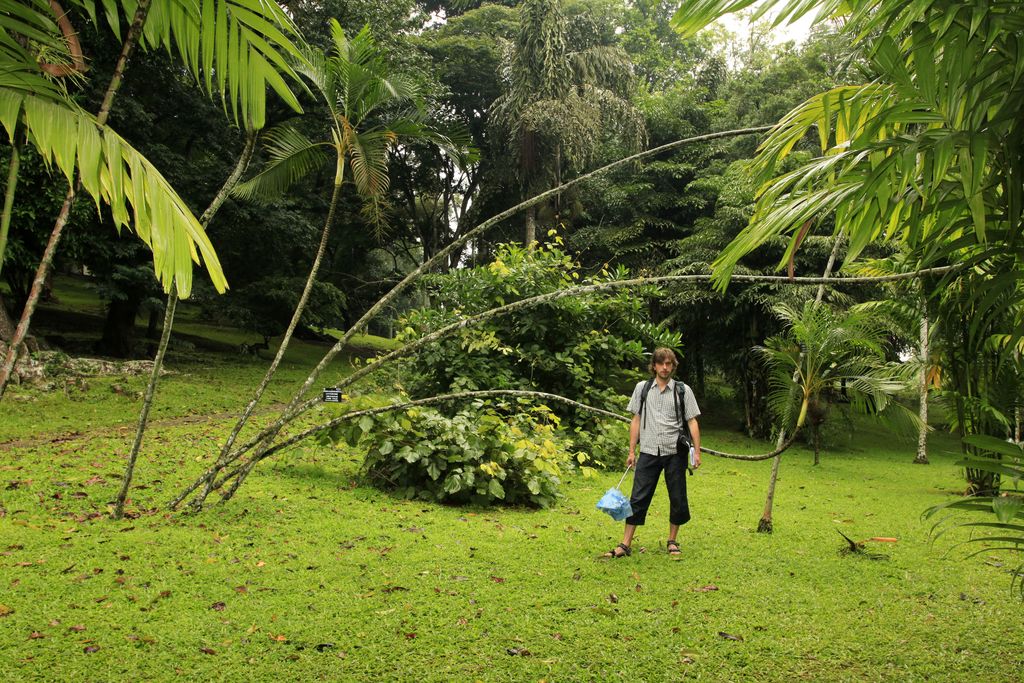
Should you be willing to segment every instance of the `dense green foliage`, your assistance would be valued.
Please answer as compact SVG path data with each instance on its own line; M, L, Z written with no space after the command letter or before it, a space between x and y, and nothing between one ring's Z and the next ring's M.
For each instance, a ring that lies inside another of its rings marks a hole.
M538 390L570 397L595 406L619 409L616 389L625 388L644 364L644 351L661 345L679 348L680 335L646 323L645 297L658 293L650 286L644 291L620 291L612 295L592 295L560 298L513 315L503 316L459 332L454 342L433 345L417 354L404 368L403 379L411 395L419 397L455 390L516 388ZM462 269L428 279L427 292L434 305L410 312L403 320L402 338L415 339L461 318L527 298L554 293L574 286L627 278L627 272L621 268L591 276L581 275L580 265L560 247L560 238L554 237L554 245L531 250L512 244L499 247L490 265Z
M996 482L995 489L1003 483L1003 491L998 494L980 495L931 507L926 512L926 517L938 517L932 532L938 537L958 528L981 532L971 536L966 542L980 548L974 554L1002 551L1015 551L1017 555L1024 553L1024 490L1020 489L1024 476L1024 449L1019 444L1011 443L985 436L974 436L967 439L968 445L979 454L966 457L958 464L966 469L983 473ZM1013 571L1013 583L1024 597L1024 561ZM994 523L988 515L982 520L963 514L963 510L994 514ZM946 515L950 511L958 511L957 515Z
M496 408L483 405L461 409L450 416L431 408L415 407L402 412L363 416L353 425L344 430L336 429L334 435L342 434L350 447L367 449L362 469L371 483L406 497L445 503L483 505L493 504L551 506L561 494L561 478L587 460L584 454L571 455L556 434L558 418L545 407L521 404Z

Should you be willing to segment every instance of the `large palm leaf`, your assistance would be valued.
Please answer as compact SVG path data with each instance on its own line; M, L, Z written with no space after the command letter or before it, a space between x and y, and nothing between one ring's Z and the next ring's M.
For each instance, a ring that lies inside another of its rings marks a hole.
M231 110L237 123L261 129L265 123L266 95L270 89L298 112L301 108L286 79L297 79L289 59L301 58L296 31L289 17L277 3L267 0L152 0L141 38L142 47L164 49L175 55L209 93L219 95ZM36 46L58 51L64 47L48 2L44 0L12 0L0 14L0 85L11 87L22 74L39 72L35 54L13 36L22 36ZM97 23L104 22L119 37L138 4L136 0L66 0L67 4L79 7ZM40 83L33 80L27 87L38 88Z
M77 171L84 187L97 203L107 203L118 228L129 224L153 251L156 273L167 289L176 281L179 295L185 298L191 290L192 264L201 254L216 288L222 291L227 285L211 244L189 209L155 168L111 129L98 123L72 103L59 83L42 76L37 61L39 54L55 54L66 47L47 0L16 0L0 11L0 121L13 141L16 127L24 125L31 143L73 183ZM301 108L282 76L296 77L286 57L301 60L290 20L276 3L263 0L153 0L140 38L144 46L164 48L176 55L210 93L218 93L239 119L256 128L263 126L268 86L297 110ZM98 11L114 33L121 34L124 18L134 15L136 0L69 0L99 23Z
M204 262L215 287L222 292L226 287L226 281L212 245L189 208L155 167L112 129L97 124L94 117L66 101L60 102L0 88L0 122L13 139L15 125L21 124L45 161L57 167L71 183L77 171L83 186L97 202L109 205L112 217L118 228L130 226L152 250L156 274L167 289L176 281L179 296L188 296L191 289L192 262Z
M910 3L899 0L826 0L822 2L767 0L757 12L779 11L779 21L793 19L818 9L820 17L841 17L866 50L878 79L874 82L829 91L807 101L782 121L761 147L755 170L765 184L750 226L715 264L720 285L724 283L738 259L762 242L778 234L795 234L804 221L835 211L837 224L849 232L851 244L848 260L855 257L869 241L899 239L918 251L937 243L948 247L930 254L948 258L965 247L962 237L983 246L997 233L1014 241L1021 230L1024 159L1021 153L1021 112L1024 108L1020 54L1024 19L1018 3L1004 0L982 3L953 0L926 0ZM753 4L745 0L685 0L673 21L686 33L721 15ZM776 168L797 141L815 131L822 156L791 173L775 178ZM798 243L793 236L790 252Z

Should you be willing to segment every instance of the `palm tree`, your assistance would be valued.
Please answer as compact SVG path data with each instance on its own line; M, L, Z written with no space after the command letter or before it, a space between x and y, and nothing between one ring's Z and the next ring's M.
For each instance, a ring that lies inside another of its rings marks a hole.
M1002 343L1000 353L985 353L985 372L979 372L976 353L962 353L947 369L961 386L955 397L961 434L999 434L1003 417L992 410L1005 383L993 381L1009 363L1024 320L1019 242L1024 224L1024 119L1024 88L1020 86L1018 49L1024 30L1018 1L926 0L909 4L902 0L765 0L754 17L777 10L777 22L791 21L817 9L817 18L842 20L853 41L864 51L876 78L865 84L835 88L811 98L788 114L760 147L754 170L764 184L751 223L714 264L719 285L723 285L741 257L767 240L789 234L789 253L798 248L801 224L834 213L836 225L849 231L848 263L870 242L897 241L915 268L936 263L956 263L969 266L933 285L927 296L944 298L972 316L945 318L944 336L957 336L956 349L975 351L990 348L992 338L1008 335L1013 343ZM752 0L685 0L673 21L687 33L720 16L751 5ZM780 173L780 165L800 139L815 134L822 154L793 171ZM978 469L978 482L967 469L972 489L988 486L989 474Z
M78 191L83 187L98 204L107 204L118 228L129 225L153 250L155 269L166 290L174 286L183 298L191 292L192 264L202 256L216 288L222 292L227 285L212 247L196 217L153 166L105 124L129 58L137 43L175 53L210 93L218 93L231 108L236 121L258 130L265 123L266 90L270 87L296 110L302 109L281 75L295 76L282 55L298 55L291 22L278 4L259 0L104 0L102 14L108 28L119 36L123 30L121 12L130 18L122 50L98 114L94 117L77 108L61 84L43 75L63 76L84 71L80 47L65 12L55 0L17 0L14 6L0 15L0 120L13 144L19 129L48 161L53 161L66 177L69 187L40 264L31 292L0 371L0 398L4 393ZM71 0L74 6L97 19L97 0ZM15 183L8 181L11 194Z
M387 167L390 150L401 138L430 138L445 145L445 139L430 132L423 124L424 110L418 86L410 79L390 73L382 51L374 41L368 25L349 40L337 20L331 20L331 33L334 45L329 56L314 48L307 48L303 62L295 67L317 90L330 115L330 140L314 143L292 126L282 126L267 133L269 161L265 170L236 188L234 194L245 199L265 201L282 193L296 180L326 163L330 157L323 150L332 151L335 170L332 194L319 245L303 291L277 352L264 378L247 405L222 449L213 473L223 464L237 437L275 373L304 310L326 249L344 184L350 178L363 204L363 215L379 234L384 227L386 194L389 186ZM201 506L213 482L212 475L197 500L196 507Z
M827 305L809 299L800 309L784 303L775 305L774 311L786 326L784 333L772 337L756 350L770 368L772 391L768 399L771 410L776 416L781 431L793 433L811 423L815 465L819 463L820 429L826 418L831 402L842 396L858 411L894 418L903 426L916 425L916 417L890 397L907 386L906 368L883 361L883 328L874 323L875 316L856 310L840 314ZM774 489L774 473L759 531L772 531L771 513Z
M606 138L616 139L630 149L640 149L645 136L642 117L627 99L627 85L631 78L631 65L628 57L621 49L604 45L572 45L561 0L526 0L520 8L520 28L504 69L506 91L494 103L490 119L498 137L504 137L518 159L517 175L525 198L559 185L566 166L582 171ZM537 207L531 206L525 212L525 243L528 247L536 238Z

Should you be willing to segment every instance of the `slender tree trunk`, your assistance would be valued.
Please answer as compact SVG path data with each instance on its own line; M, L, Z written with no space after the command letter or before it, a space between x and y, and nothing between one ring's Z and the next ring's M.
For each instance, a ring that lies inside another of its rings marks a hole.
M52 266L56 250L69 217L80 181L78 178L70 186L58 215L38 268L27 300L3 365L0 369L0 400L2 398L15 367L21 345L28 333L30 323ZM105 126L115 96L122 82L123 75L128 59L137 43L151 6L151 0L139 0L134 16L96 119L98 126Z
M8 342L13 338L15 329L14 324L10 317L3 299L2 295L0 295L0 341Z
M775 491L778 478L778 474L781 458L781 453L773 458L772 466L766 500L762 516L759 522L757 529L758 533L773 533L773 507Z
M525 213L525 223L524 244L529 250L534 247L536 240L536 233L537 211L536 206L530 206Z
M207 480L203 490L193 502L192 509L199 511L212 489L215 474L223 468L239 433L248 420L267 387L282 359L307 303L326 249L342 187L341 176L339 170L339 181L335 183L327 216L322 233L322 237L302 294L273 361L261 383L247 405L222 449L215 464L213 475ZM248 470L241 479L248 474Z
M122 480L122 485L117 497L113 514L113 519L122 519L124 512L124 507L133 476L135 466L140 449L149 414L153 401L157 381L163 362L170 336L177 299L176 288L172 279L171 289L168 295L163 328L160 343L154 363L153 370L145 394L142 408L140 414L136 433Z
M763 514L758 526L758 533L773 533L773 507L776 484L781 458L781 453L774 458ZM832 270L843 242L841 231L836 237L823 277L827 279L831 276ZM823 298L826 284L822 282L818 288L815 299L815 307L819 306ZM786 435L784 427L780 431L776 445L777 449L785 440ZM792 380L794 384L798 381L798 375L795 370Z
M1022 433L1022 421L1024 410L1020 396L1022 387L1021 384L1021 356L1019 351L1014 351L1013 358L1013 369L1015 378L1014 387L1014 397L1013 404L1014 422L1012 434L1012 439L1017 445L1021 445Z
M131 358L134 353L135 320L141 303L135 294L126 299L114 299L110 301L107 312L102 337L97 348L100 354L120 358Z
M813 465L817 467L820 463L820 425L814 423L813 428L813 442L814 454Z
M12 138L11 153L2 214L0 218L0 273L4 263L11 219L12 219L13 207L19 175L20 159L20 146L18 139L17 130Z
M148 417L168 346L173 323L177 300L177 289L172 281L166 304L163 328L152 371L147 387L134 441L122 481L122 486L115 504L114 519L122 519L125 500L133 478L134 469L148 422ZM245 146L233 171L199 220L205 231L215 215L243 174L251 159L258 135L256 131L248 130Z
M927 452L929 382L929 365L930 353L929 330L929 319L924 297L921 296L921 316L919 334L919 355L921 366L919 385L919 418L921 423L918 438L917 453L913 463L918 464L929 464Z

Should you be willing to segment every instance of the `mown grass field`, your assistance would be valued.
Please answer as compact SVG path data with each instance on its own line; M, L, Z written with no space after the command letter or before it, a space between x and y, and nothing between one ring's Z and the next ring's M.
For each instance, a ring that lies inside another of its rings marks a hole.
M795 449L783 458L773 535L755 534L770 465L713 459L689 482L694 519L681 533L684 557L674 562L663 551L668 501L660 493L630 560L596 559L618 540L621 528L593 506L618 475L567 479L562 503L550 510L454 508L403 500L358 484L359 453L309 445L263 465L233 500L198 514L168 513L164 503L211 462L230 422L201 416L241 406L260 363L196 363L164 383L131 495L131 519L115 522L106 517L127 455L139 401L98 381L72 395L15 387L0 407L6 418L0 423L0 656L6 680L99 681L151 680L554 681L642 680L783 681L794 680L1019 680L1023 664L1019 597L1010 591L1010 570L1019 560L1005 553L968 558L946 538L932 544L921 511L956 495L962 487L951 438L935 436L929 466L913 466L913 446L875 427L858 425L857 438L839 438L815 468L807 450ZM842 555L840 530L855 539L896 536L896 544L868 544L882 558ZM760 451L761 446L709 425L704 443L725 450Z

